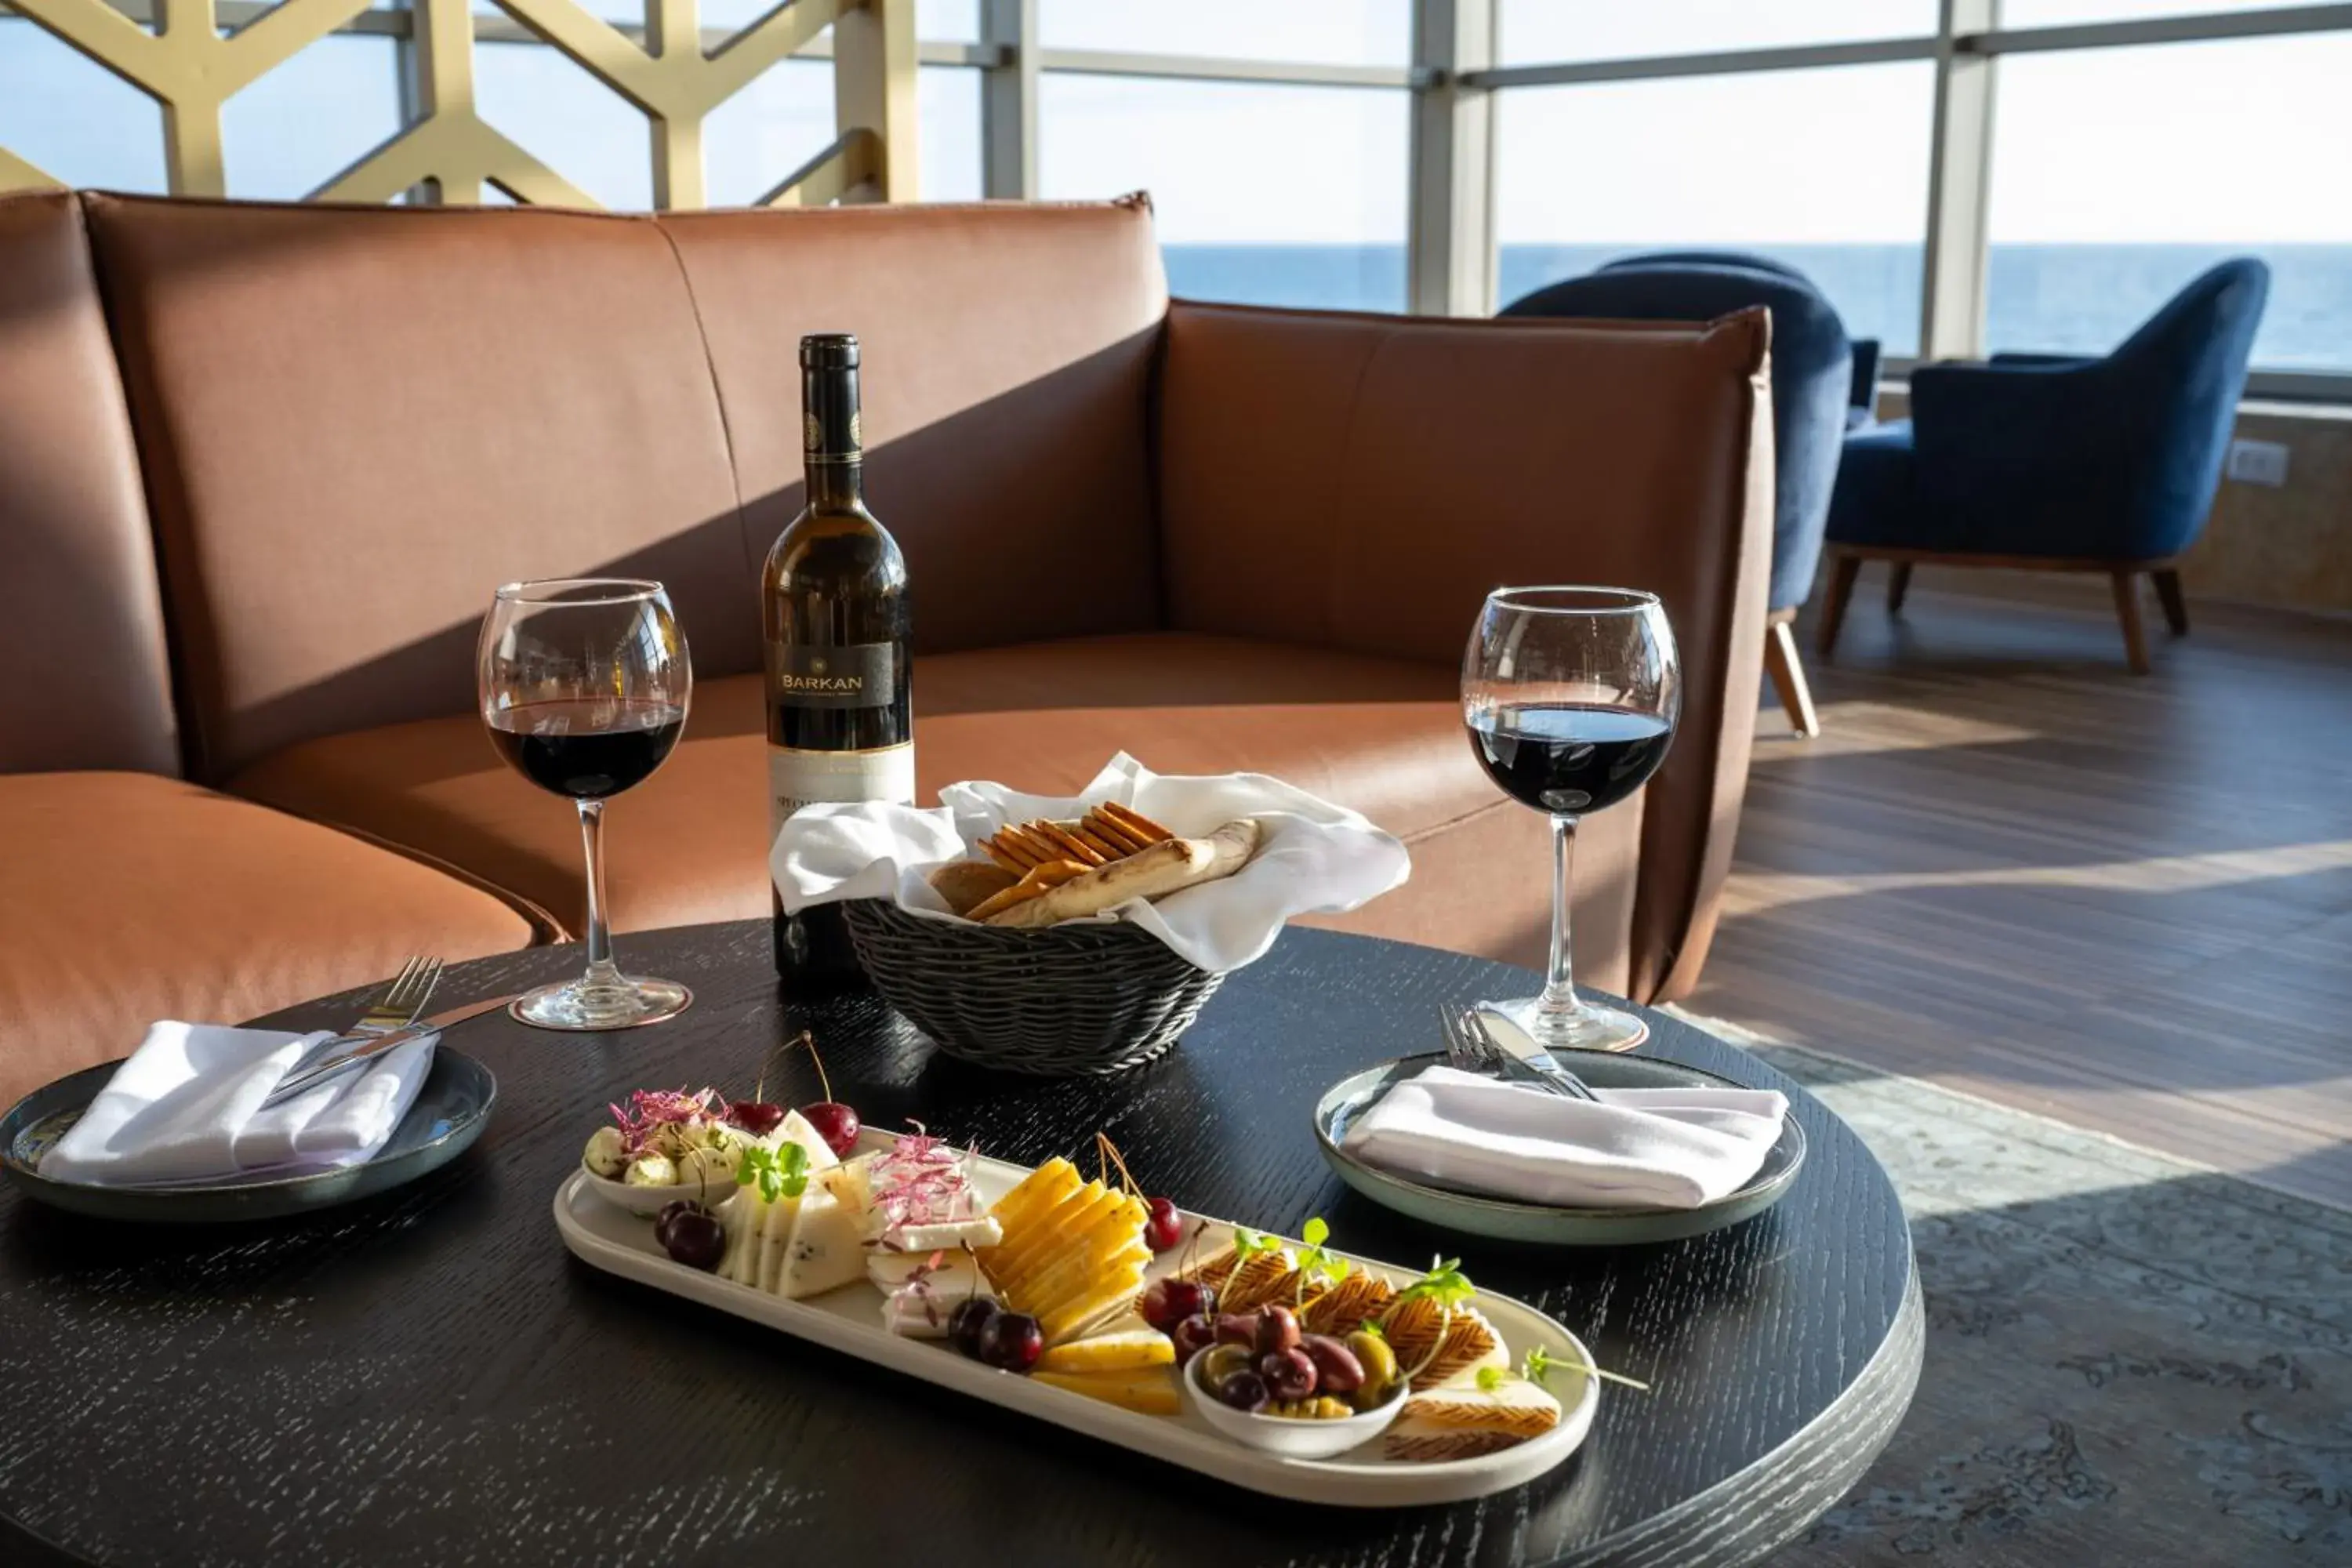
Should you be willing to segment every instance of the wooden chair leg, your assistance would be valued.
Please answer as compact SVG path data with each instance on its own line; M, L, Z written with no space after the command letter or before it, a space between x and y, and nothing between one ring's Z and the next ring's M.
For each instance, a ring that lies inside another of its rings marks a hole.
M2178 571L2167 568L2155 571L2151 574L2170 634L2177 637L2187 635L2189 629L2188 614Z
M1768 626L1765 664L1780 700L1794 731L1803 739L1816 738L1821 731L1818 717L1802 668L1792 626L1789 620L1776 620Z
M1891 564L1887 588L1887 611L1890 616L1900 615L1912 574L1912 563L1897 562Z
M2125 643L2128 667L2135 675L2147 675L2150 671L2141 617L2138 591L2138 574L2131 571L2116 571L2111 574L2116 607Z
M1817 636L1817 653L1826 662L1833 651L1862 563L1860 557L1843 553L1835 558Z

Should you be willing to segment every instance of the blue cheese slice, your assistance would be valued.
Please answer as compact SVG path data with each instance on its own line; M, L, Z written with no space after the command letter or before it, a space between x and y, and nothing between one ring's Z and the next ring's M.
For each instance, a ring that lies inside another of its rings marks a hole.
M877 1239L877 1248L914 1254L997 1246L1003 1239L1002 1225L994 1217L983 1215L960 1221L905 1225L885 1231Z
M866 1249L863 1244L861 1216L854 1206L843 1204L827 1172L813 1179L799 1203L772 1293L796 1300L820 1294L862 1279L866 1271Z

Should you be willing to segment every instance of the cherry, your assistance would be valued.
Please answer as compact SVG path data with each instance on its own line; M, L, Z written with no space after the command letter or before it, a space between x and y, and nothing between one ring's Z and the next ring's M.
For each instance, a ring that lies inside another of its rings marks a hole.
M1230 1373L1213 1392L1221 1403L1234 1409L1253 1413L1262 1410L1268 1402L1270 1394L1266 1382L1257 1372L1245 1369Z
M989 1297L974 1295L958 1303L951 1311L948 1322L949 1337L961 1353L970 1358L980 1359L982 1345L989 1326L1001 1312L998 1303Z
M980 1336L979 1359L989 1365L1011 1372L1026 1373L1036 1363L1044 1350L1042 1329L1037 1318L1026 1313L1001 1311L991 1318Z
M1184 1318L1168 1331L1173 1343L1176 1359L1180 1365L1189 1363L1195 1355L1218 1342L1218 1321L1204 1312Z
M1286 1401L1307 1398L1316 1393L1318 1379L1315 1363L1303 1349L1294 1346L1260 1355L1255 1369L1276 1398Z
M724 1227L714 1215L698 1207L673 1219L662 1242L668 1254L676 1262L705 1272L717 1268L724 1255L727 1241Z
M766 1137L781 1125L787 1112L784 1107L775 1103L758 1100L735 1100L728 1106L727 1119L730 1123L756 1138Z
M655 1219L654 1235L656 1242L667 1249L670 1229L676 1221L684 1215L702 1212L700 1205L689 1199L677 1199L664 1205Z
M1142 1293L1139 1308L1146 1322L1162 1333L1171 1333L1178 1323L1190 1317L1204 1314L1213 1316L1215 1306L1214 1289L1197 1281L1172 1277L1154 1280Z
M1166 1253L1181 1243L1183 1232L1182 1216L1172 1200L1163 1196L1149 1199L1147 1221L1143 1232L1144 1238L1154 1253Z
M821 1136L837 1157L847 1158L856 1148L861 1127L860 1118L853 1108L841 1102L824 1100L802 1108L801 1114Z
M1301 1331L1295 1314L1290 1308L1276 1304L1264 1308L1258 1312L1255 1339L1255 1349L1261 1357L1292 1349L1300 1343Z

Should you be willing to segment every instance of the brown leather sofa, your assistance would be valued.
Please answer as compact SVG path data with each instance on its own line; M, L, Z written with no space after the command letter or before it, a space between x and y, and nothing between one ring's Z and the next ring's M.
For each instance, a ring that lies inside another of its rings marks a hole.
M1659 591L1681 636L1686 680L1682 733L1645 798L1595 820L1582 836L1576 946L1584 978L1647 999L1686 989L1703 959L1739 803L1758 690L1770 483L1760 314L1695 328L1433 321L1170 304L1144 201L619 217L521 210L339 209L43 195L0 200L0 540L13 568L0 633L0 1097L123 1050L151 1016L241 1017L386 973L411 950L461 959L563 936L580 921L581 865L572 813L497 763L474 718L473 642L491 587L515 577L625 572L670 584L699 678L688 736L662 773L613 808L611 890L623 930L756 915L767 909L756 567L799 500L795 342L808 330L853 329L865 340L870 499L904 545L916 591L920 785L980 775L1064 790L1124 746L1163 772L1260 768L1362 809L1412 846L1413 881L1339 926L1533 963L1547 915L1544 826L1487 784L1460 735L1455 662L1479 595L1500 581L1606 581Z

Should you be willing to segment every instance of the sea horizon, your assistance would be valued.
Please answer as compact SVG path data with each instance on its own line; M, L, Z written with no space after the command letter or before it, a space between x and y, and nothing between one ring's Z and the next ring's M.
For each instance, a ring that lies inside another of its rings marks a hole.
M2352 245L1993 245L1988 281L1988 349L2102 353L2113 348L2192 277L2228 257L2259 255L2273 267L2272 292L2254 354L2256 367L2268 370L2352 373ZM1163 247L1171 292L1182 297L1244 303L1399 311L1405 304L1405 258L1402 245L1169 245ZM1775 257L1802 270L1830 298L1853 337L1877 339L1889 356L1916 353L1923 252L1920 246L1791 244L1738 247ZM1650 250L1698 248L1680 242L1568 245L1506 244L1498 254L1498 300L1506 303L1559 279L1580 275L1614 258Z

